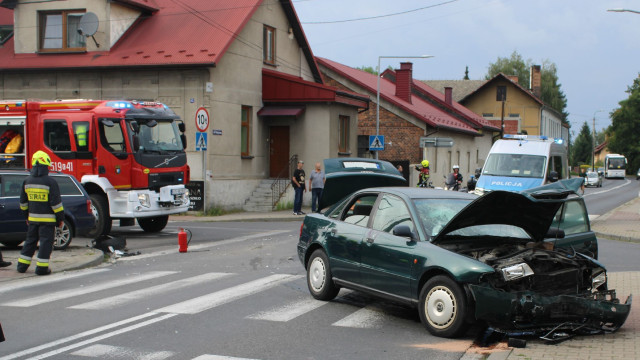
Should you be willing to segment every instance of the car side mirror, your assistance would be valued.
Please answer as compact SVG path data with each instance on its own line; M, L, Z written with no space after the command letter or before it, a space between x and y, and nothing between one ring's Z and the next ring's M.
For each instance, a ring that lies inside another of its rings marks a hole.
M396 225L393 229L392 231L393 235L401 237L409 238L412 242L416 240L416 236L415 235L411 230L409 226L405 225Z
M180 138L182 142L183 149L186 149L187 145L187 140L186 135L182 134L181 133Z
M552 227L553 228L549 228L546 235L545 234L545 238L548 238L561 239L565 237L565 233L563 229Z
M134 152L138 152L140 147L140 143L139 136L137 135L133 135L133 142L132 147L133 145L133 150Z
M547 180L551 182L555 182L558 181L559 177L558 172L554 171L551 171L548 176L547 179Z
M178 124L178 128L180 132L184 133L186 129L185 124L183 122L179 122Z
M132 129L136 134L139 133L140 129L140 128L139 124L136 121L132 121L130 124Z

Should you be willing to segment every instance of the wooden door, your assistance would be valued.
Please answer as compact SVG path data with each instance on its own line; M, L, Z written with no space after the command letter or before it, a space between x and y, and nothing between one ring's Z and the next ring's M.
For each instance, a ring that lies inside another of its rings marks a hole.
M270 154L269 158L270 164L270 177L274 178L280 175L281 171L288 167L289 157L290 159L289 150L289 126L270 126ZM289 174L282 174L287 178Z

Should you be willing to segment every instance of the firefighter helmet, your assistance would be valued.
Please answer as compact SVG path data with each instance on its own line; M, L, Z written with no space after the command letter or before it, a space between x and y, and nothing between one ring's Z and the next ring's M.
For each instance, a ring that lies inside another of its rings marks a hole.
M41 150L35 152L32 158L32 166L34 166L37 164L41 164L47 166L47 167L51 165L51 161L49 155L45 152Z
M429 161L427 160L423 160L421 163L422 167L429 167Z

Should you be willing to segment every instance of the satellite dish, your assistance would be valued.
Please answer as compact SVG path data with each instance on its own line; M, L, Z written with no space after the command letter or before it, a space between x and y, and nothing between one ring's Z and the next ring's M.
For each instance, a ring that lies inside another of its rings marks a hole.
M98 28L99 22L98 18L96 14L91 12L87 12L81 17L79 22L78 31L81 35L87 36L92 36L96 33Z
M99 23L98 18L96 14L91 12L86 12L80 19L77 31L80 34L87 37L91 36L93 39L97 47L101 47L99 45L93 36L97 31Z

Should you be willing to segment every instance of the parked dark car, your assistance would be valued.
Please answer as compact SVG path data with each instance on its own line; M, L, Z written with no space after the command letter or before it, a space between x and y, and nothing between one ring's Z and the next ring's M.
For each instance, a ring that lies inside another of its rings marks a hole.
M615 331L624 323L630 311L631 297L622 305L613 290L607 288L606 270L596 259L598 254L597 239L591 230L584 200L576 194L583 180L579 178L561 181L520 193L496 191L478 197L470 194L432 189L400 187L365 188L349 194L322 214L308 214L304 220L297 249L300 260L307 271L308 289L315 299L330 300L336 297L341 286L418 308L422 324L434 335L448 337L460 336L471 322L483 321L494 329L506 333L575 332ZM347 181L349 171L361 179L360 184L372 184L378 176L386 181L395 175L384 162L366 160L378 166L365 166L356 175L353 168L339 171L341 159L325 160L326 178L323 200L344 192L341 183L352 189L354 181Z
M67 248L74 237L84 235L95 226L95 217L91 209L91 202L89 196L81 185L74 177L64 174L51 172L49 175L58 182L64 207L65 218L62 227L56 227L54 250L61 250ZM15 247L25 240L27 229L25 218L19 206L20 194L22 183L29 174L27 170L0 170L0 243L6 246Z

